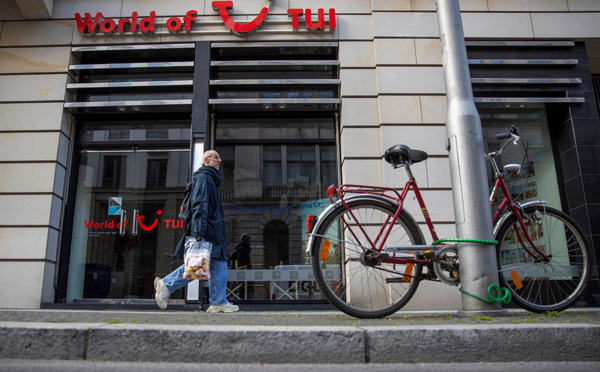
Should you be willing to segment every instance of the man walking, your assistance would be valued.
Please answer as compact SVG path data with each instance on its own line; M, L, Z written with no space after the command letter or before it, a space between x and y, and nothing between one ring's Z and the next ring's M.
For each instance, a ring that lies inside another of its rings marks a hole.
M224 214L218 188L221 183L221 175L219 171L221 159L218 153L211 149L203 154L203 166L193 173L192 204L192 218L184 236L175 250L175 255L183 259L185 248L185 240L187 236L194 236L198 242L205 239L212 244L210 265L209 294L209 301L210 305L206 312L213 313L227 313L239 311L239 307L228 302L226 296L228 252L228 245L224 221ZM161 309L166 309L170 295L174 291L187 285L193 279L184 279L183 275L186 265L182 265L163 279L155 278L154 285L156 292L156 302Z

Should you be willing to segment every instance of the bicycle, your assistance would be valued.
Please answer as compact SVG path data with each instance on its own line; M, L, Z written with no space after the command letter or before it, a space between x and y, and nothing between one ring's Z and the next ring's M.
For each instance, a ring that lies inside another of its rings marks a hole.
M414 294L421 280L438 281L448 285L460 285L460 275L457 239L439 239L410 166L428 159L428 153L397 144L385 152L384 159L395 168L404 167L409 178L401 192L393 188L346 184L339 187L330 186L326 193L332 204L317 217L311 216L307 225L309 236L307 251L311 256L314 274L321 290L333 305L347 314L361 318L381 318L396 312L406 304ZM543 199L520 204L514 201L495 159L512 143L516 145L520 140L518 129L513 126L510 132L497 135L497 139L506 139L501 148L486 155L495 173L495 184L490 196L490 204L496 200L499 191L504 197L492 217L495 241L468 240L473 243L496 244L499 281L508 291L516 304L532 312L560 311L574 305L584 290L592 272L591 251L581 229L573 219L559 210L547 206ZM415 219L403 206L407 196L412 189L433 240L432 244L426 245L424 237ZM507 174L518 174L522 166L510 163L504 167Z

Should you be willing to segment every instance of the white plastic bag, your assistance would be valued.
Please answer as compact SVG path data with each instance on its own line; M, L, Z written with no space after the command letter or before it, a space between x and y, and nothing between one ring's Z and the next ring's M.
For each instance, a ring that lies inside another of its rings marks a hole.
M183 274L183 278L187 279L208 280L210 277L209 266L210 268L210 254L211 256L212 243L207 242L206 240L198 241L193 237L186 237L184 259L185 269Z

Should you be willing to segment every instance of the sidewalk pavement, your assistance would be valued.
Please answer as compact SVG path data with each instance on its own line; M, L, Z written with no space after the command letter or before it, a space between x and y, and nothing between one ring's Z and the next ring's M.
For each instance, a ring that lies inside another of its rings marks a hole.
M600 308L578 308L559 313L535 314L520 310L509 310L507 316L496 317L459 315L458 311L402 311L383 319L358 319L336 311L301 311L271 312L245 311L229 314L209 314L204 312L176 311L84 310L26 310L0 309L0 365L3 359L46 359L69 360L219 363L447 363L561 361L600 361Z

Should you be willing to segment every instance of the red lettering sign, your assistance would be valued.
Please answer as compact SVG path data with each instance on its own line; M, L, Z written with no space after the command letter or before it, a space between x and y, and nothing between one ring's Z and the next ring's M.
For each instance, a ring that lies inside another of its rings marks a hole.
M117 31L121 33L126 32L126 26L129 25L129 31L133 33L139 28L139 30L145 33L153 33L155 30L155 13L153 10L148 17L140 19L139 26L137 23L137 12L133 12L131 18L123 18L119 19L118 24L112 19L108 18L104 19L100 22L99 21L102 17L102 13L98 12L92 21L90 13L85 13L83 21L80 14L76 13L75 18L78 32L83 33L88 33L92 34L96 32L99 23L99 30L108 35L112 35Z
M138 12L133 12L131 17L118 19L104 18L101 12L96 13L93 19L90 13L85 13L83 19L79 13L75 13L75 19L78 32L86 34L94 34L99 31L107 35L112 35L118 32L122 34L126 32L136 33L138 30L144 33L151 34L155 31L155 14L153 10L148 17L138 18ZM231 18L228 11L233 8L233 1L212 1L213 10L218 11L226 27L232 32L238 35L246 35L256 30L262 25L268 14L268 7L263 7L259 14L251 21L247 23L238 23ZM312 21L312 9L288 9L287 14L292 20L292 31L298 31L300 27L300 17L305 16L304 23L308 31L324 31L326 26L326 15L324 9L318 8L316 22ZM189 32L198 14L197 10L189 10L183 18L175 16L167 19L165 26L169 32L176 34L183 30ZM328 12L329 26L330 31L336 29L335 9L330 8Z
M218 10L222 19L227 27L234 33L240 35L247 34L257 29L262 23L266 17L268 12L268 7L263 7L261 11L257 17L249 23L243 24L238 23L232 20L227 11L229 9L233 8L233 1L213 1L212 4L214 10L217 11Z

